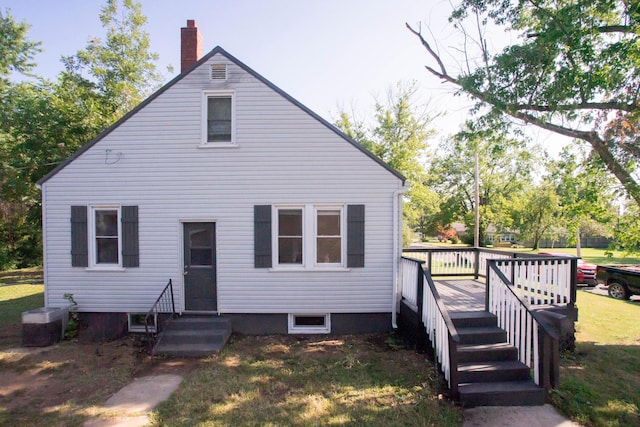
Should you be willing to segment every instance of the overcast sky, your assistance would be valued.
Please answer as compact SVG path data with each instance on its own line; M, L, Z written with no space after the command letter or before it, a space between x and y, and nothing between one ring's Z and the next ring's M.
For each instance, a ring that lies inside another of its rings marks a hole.
M454 87L442 83L425 70L424 65L430 63L429 58L416 37L405 28L405 23L427 26L445 49L454 45L452 28L446 20L451 10L450 1L436 0L147 0L142 0L142 9L148 20L146 27L151 39L151 50L159 54L159 67L168 81L179 72L180 28L186 25L187 19L195 19L203 36L205 54L218 45L308 107L332 122L341 108L351 109L352 105L364 116L376 97L382 100L388 88L398 82L417 80L424 103L429 100L433 112L447 113L446 117L436 122L440 137L454 133L464 116L464 106L471 103L463 98L452 96ZM25 21L31 25L29 36L33 41L41 41L44 52L38 55L36 74L54 78L62 68L60 56L72 54L85 47L90 37L105 35L98 16L105 0L2 0L0 8L8 8L18 21ZM490 43L505 42L503 34L489 35ZM539 142L549 144L549 136L541 136ZM165 70L170 64L175 68L172 74Z

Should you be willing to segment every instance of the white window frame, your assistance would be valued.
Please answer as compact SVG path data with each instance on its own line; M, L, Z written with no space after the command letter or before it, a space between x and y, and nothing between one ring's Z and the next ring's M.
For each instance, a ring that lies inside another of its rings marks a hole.
M288 316L288 334L327 334L331 332L331 318L330 313L290 313ZM296 317L324 317L324 325L316 326L300 326L296 325Z
M272 260L273 270L284 271L348 271L346 264L346 252L347 248L346 239L346 210L344 204L293 204L289 205L283 204L281 205L273 205L272 218ZM294 209L302 210L302 220L303 224L302 237L303 256L301 264L279 264L279 248L278 244L279 234L279 210L292 210ZM317 263L317 211L329 210L340 211L341 241L341 263Z
M90 210L89 219L88 223L90 244L89 245L89 269L101 269L108 270L123 269L122 264L122 237L122 214L120 205L91 205ZM95 219L96 211L103 211L105 210L117 212L117 220L118 256L118 263L98 263L97 260L96 224Z
M229 90L208 90L203 92L201 108L202 112L201 117L201 142L198 148L233 148L237 147L236 138L236 112L235 91ZM208 142L208 99L212 97L231 98L231 141L222 141Z
M274 215L272 215L272 227L274 231L272 238L273 265L280 269L301 269L305 267L309 256L306 243L305 243L307 231L307 224L305 210L305 205L283 205L281 206L276 206L274 210ZM302 210L302 262L299 264L279 263L279 240L280 236L279 227L279 210Z
M345 265L346 252L345 237L345 229L346 223L343 205L337 206L333 206L329 205L325 206L317 205L314 208L314 230L313 237L314 243L313 257L314 267L320 268L329 267L344 267ZM341 247L340 254L340 263L324 263L318 262L317 245L319 237L317 233L318 225L318 213L321 211L339 211L340 219L340 235L339 235Z

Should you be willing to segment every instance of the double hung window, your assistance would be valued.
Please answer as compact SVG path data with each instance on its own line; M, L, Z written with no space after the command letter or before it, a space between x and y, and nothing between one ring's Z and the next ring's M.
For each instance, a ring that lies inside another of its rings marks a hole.
M92 243L91 247L92 251L91 261L94 266L121 266L121 245L120 210L116 207L92 207L91 211L92 225L91 223Z
M275 248L275 264L284 267L298 266L306 268L323 267L344 267L343 263L345 247L342 231L344 227L343 206L337 206L325 207L310 205L298 207L276 207L275 223L277 234L274 244Z
M232 92L205 92L203 102L203 137L202 146L208 147L235 145L235 131L234 97Z

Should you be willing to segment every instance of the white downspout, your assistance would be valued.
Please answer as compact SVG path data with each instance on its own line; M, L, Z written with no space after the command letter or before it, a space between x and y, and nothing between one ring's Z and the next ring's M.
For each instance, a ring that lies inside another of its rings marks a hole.
M408 191L408 187L404 187L393 192L393 265L392 270L393 282L392 305L392 328L397 330L397 313L398 291L401 282L400 271L400 267L402 243L402 196Z

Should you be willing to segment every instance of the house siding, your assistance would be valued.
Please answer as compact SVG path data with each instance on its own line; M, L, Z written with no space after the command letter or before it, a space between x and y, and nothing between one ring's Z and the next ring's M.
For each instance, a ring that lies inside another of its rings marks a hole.
M305 111L221 54L217 54L178 81L43 183L46 296L46 306L63 305L65 293L72 293L82 312L146 312L169 280L173 280L177 306L182 309L182 221L216 221L218 312L223 313L361 313L390 312L392 303L393 193L402 187L402 181ZM298 204L363 204L366 209L365 236L365 267L339 271L282 272L254 267L254 205ZM139 266L118 271L99 271L71 266L70 207L92 204L138 206ZM235 131L237 148L200 148L203 90L235 90ZM228 63L228 80L222 83L209 81L209 63Z

